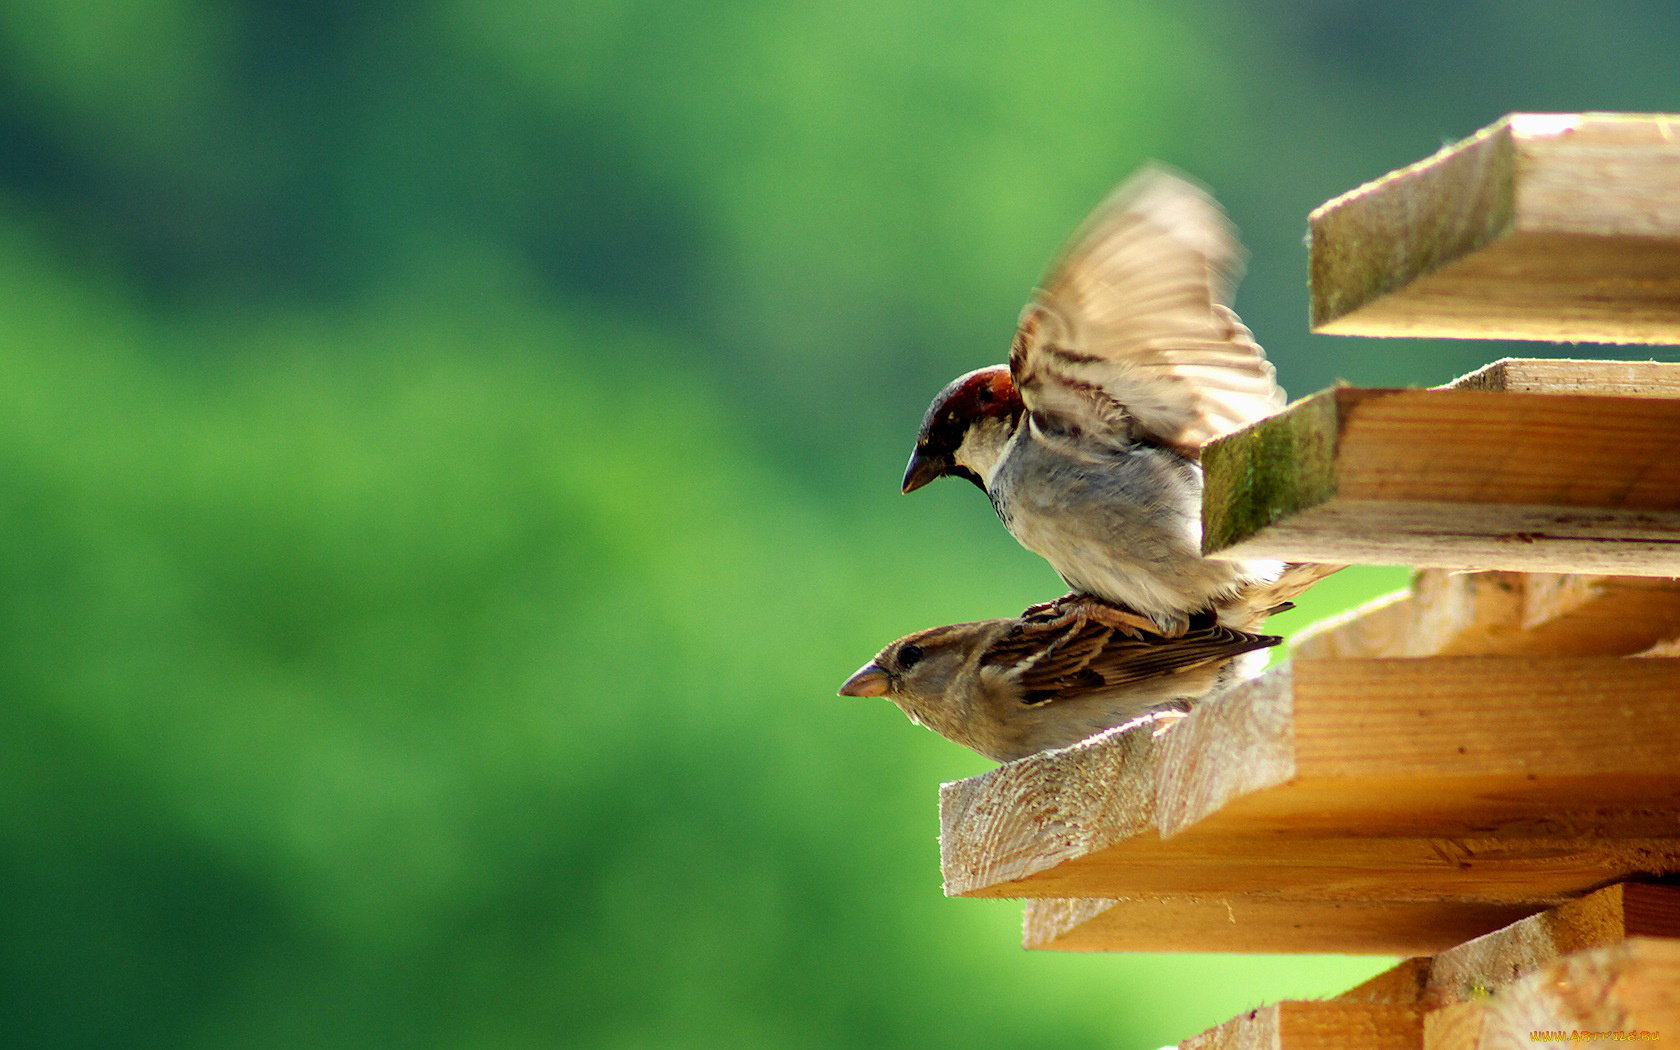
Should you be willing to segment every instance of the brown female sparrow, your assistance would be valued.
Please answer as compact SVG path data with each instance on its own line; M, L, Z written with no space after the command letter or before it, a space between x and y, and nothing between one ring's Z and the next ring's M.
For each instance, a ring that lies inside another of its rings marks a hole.
M1071 745L1103 730L1164 709L1183 710L1231 676L1235 658L1279 643L1279 637L1249 634L1218 624L1209 614L1197 615L1178 638L1112 626L1082 613L1051 615L993 620L931 628L892 642L839 688L840 696L887 697L913 721L993 760L1008 761L1043 750Z
M1126 182L1073 234L1020 318L1007 364L960 376L939 393L927 411L902 483L906 493L946 475L968 478L985 492L1006 527L1023 546L1045 557L1073 590L1131 609L1168 634L1184 629L1190 614L1214 606L1228 625L1249 631L1334 566L1289 566L1273 561L1214 562L1200 554L1201 447L1211 439L1269 415L1285 403L1272 364L1228 304L1242 264L1234 230L1213 200L1200 188L1170 171L1149 167ZM1086 612L1132 623L1097 604Z

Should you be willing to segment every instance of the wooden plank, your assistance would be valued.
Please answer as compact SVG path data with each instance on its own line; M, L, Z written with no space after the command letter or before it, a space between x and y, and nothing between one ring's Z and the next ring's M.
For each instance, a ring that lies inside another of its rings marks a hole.
M1450 655L1635 655L1680 635L1680 581L1665 578L1487 572L1475 573L1433 569L1417 572L1412 590L1392 595L1302 631L1290 640L1292 659L1303 660Z
M1122 894L1135 899L1224 899L1321 894L1324 901L1405 900L1463 901L1511 905L1506 912L1537 911L1618 879L1680 872L1680 842L1668 837L1606 837L1595 841L1576 836L1313 837L1239 836L1207 832L1182 835L1182 841L1139 840L1075 859L1015 881L947 890L953 895L981 898L1075 897ZM1333 950L1345 954L1391 954L1395 937L1387 934L1381 946L1358 939L1358 930L1318 930L1305 935L1280 929L1280 940L1260 951L1294 952L1293 943L1308 936L1319 944L1339 932L1346 939ZM1413 941L1441 943L1423 931Z
M1532 1045L1531 1032L1564 1033L1562 1040L1588 1045L1641 1040L1641 1034L1680 1031L1680 909L1680 887L1631 884L1611 887L1429 958L1411 958L1329 1001L1276 1003L1246 1013L1179 1044L1195 1050L1247 1050L1253 1048L1404 1046L1439 1050L1475 1050L1480 1047Z
M1523 651L1561 655L1628 655L1646 651L1660 642L1680 636L1680 581L1664 578L1546 575L1527 576L1523 583L1523 637L1530 646Z
M1493 901L1328 899L1317 896L1268 896L1248 894L1214 898L1169 897L1126 900L1030 900L1026 903L1022 944L1030 950L1093 952L1346 953L1356 943L1362 953L1390 955L1432 954L1531 913L1534 905Z
M942 858L948 894L981 897L1160 899L1315 896L1322 900L1464 901L1545 907L1626 878L1680 870L1680 663L1604 658L1445 657L1426 660L1308 661L1274 671L1197 710L1166 734L1109 734L1061 751L1036 755L942 789Z
M1204 451L1204 551L1216 557L1649 576L1680 576L1680 399L1455 390L1358 390L1342 388L1316 394L1259 423L1213 443Z
M1412 655L1411 629L1420 617L1410 591L1397 591L1305 627L1287 639L1289 658L1293 660L1314 660Z
M1484 1010L1482 1002L1456 1004L1428 1012L1423 1019L1422 1050L1482 1050Z
M1153 729L1136 728L1123 732L1109 731L1067 749L1029 756L967 780L941 786L941 846L948 895L957 895L970 887L1006 883L1155 830L1155 793L1160 767L1160 745ZM1058 771L1066 764L1072 776L1063 777ZM1068 896L1115 896L1095 892Z
M1664 640L1654 645L1648 649L1634 655L1640 658L1673 658L1680 657L1680 638Z
M1492 655L1513 653L1507 645L1521 645L1523 574L1502 572L1467 573L1442 570L1421 570L1415 575L1412 588L1308 629L1291 641L1291 657L1300 660L1340 658L1413 657L1444 655Z
M1420 1005L1428 978L1431 959L1427 957L1406 958L1389 969L1381 972L1349 990L1334 997L1337 1001L1413 1005Z
M1415 574L1408 611L1411 615L1406 634L1406 649L1395 656L1490 655L1509 651L1504 647L1508 639L1520 633L1524 579L1522 574L1507 572L1469 573L1426 569Z
M1508 828L1513 822L1554 831L1577 828L1564 816L1586 805L1620 807L1621 826L1664 830L1680 784L1680 667L1671 662L1585 657L1458 657L1307 662L1276 670L1196 711L1159 740L1155 827L1169 837L1214 814L1237 818L1246 830L1269 828L1375 835Z
M1287 1001L1258 1008L1179 1044L1182 1050L1417 1050L1423 1040L1423 1013L1410 1007L1338 1002L1303 1002Z
M1578 952L1614 945L1633 937L1680 937L1680 888L1645 884L1618 884L1533 916L1441 953L1432 960L1421 1005L1428 1007L1483 999L1490 991Z
M1352 940L1372 953L1417 956L1338 997L1342 1001L1397 1002L1433 1007L1476 998L1479 993L1565 955L1637 936L1680 937L1680 887L1620 882L1535 915L1529 905L1471 900L1327 900L1320 897L1268 897L1254 894L1220 898L1030 900L1026 905L1022 944L1030 950L1093 952L1339 952Z
M1572 1045L1620 1045L1625 1042L1656 1042L1665 1032L1670 1040L1680 1029L1680 940L1634 938L1622 943L1569 956L1500 988L1480 1003L1482 1046L1528 1046L1540 1041L1530 1038L1532 1033L1577 1033ZM1599 1033L1598 1038L1579 1038L1579 1033Z
M1425 159L1325 203L1309 216L1311 311L1314 331L1343 335L1482 338L1639 343L1680 343L1680 116L1593 114L1567 115L1515 114Z
M1523 393L1552 393L1657 398L1680 398L1680 368L1671 362L1576 359L1538 359L1506 358L1491 363L1448 384L1446 388Z
M1680 886L1620 882L1427 957L1408 959L1337 998L1343 1001L1395 1003L1433 1009L1453 1004L1482 1001L1497 988L1579 952L1609 946L1636 937L1680 938Z

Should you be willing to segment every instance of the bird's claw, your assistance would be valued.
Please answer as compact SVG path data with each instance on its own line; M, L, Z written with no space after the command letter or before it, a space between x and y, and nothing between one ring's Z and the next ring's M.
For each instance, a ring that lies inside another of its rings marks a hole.
M1147 633L1169 638L1180 637L1188 630L1188 619L1180 618L1166 627L1147 617L1120 606L1114 605L1088 595L1070 594L1054 601L1036 604L1023 611L1021 618L1053 628L1065 626L1078 621L1092 622L1132 634Z

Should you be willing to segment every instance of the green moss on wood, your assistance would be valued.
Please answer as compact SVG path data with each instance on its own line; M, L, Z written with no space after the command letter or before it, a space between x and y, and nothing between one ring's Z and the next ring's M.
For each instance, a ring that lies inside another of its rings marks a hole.
M1211 444L1204 452L1203 551L1211 554L1247 540L1278 520L1330 500L1336 493L1335 462L1343 391L1332 388L1298 402L1283 413Z
M1309 218L1309 271L1311 326L1316 329L1492 243L1510 232L1516 213L1517 170L1515 153L1508 118L1417 163L1398 170L1321 206Z

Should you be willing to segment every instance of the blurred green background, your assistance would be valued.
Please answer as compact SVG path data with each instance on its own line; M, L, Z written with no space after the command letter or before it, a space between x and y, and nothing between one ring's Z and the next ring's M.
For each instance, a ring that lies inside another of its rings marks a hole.
M990 765L909 724L886 704L834 698L842 678L890 638L930 624L1005 614L1060 592L1048 567L1014 546L972 488L952 482L904 499L896 486L920 411L948 377L1003 358L1016 312L1052 249L1112 184L1148 157L1194 172L1229 206L1253 253L1238 305L1297 394L1342 378L1371 386L1439 383L1512 348L1318 338L1305 333L1303 222L1311 206L1515 110L1677 110L1680 9L1669 0L1370 4L1360 0L1003 0L957 8L898 0L728 3L248 0L6 0L0 13L0 873L0 1042L17 1047L1153 1047L1270 998L1329 994L1382 967L1384 960L1059 955L1019 949L1019 906L939 895L936 786ZM1394 569L1349 572L1277 624L1286 631L1404 580Z

